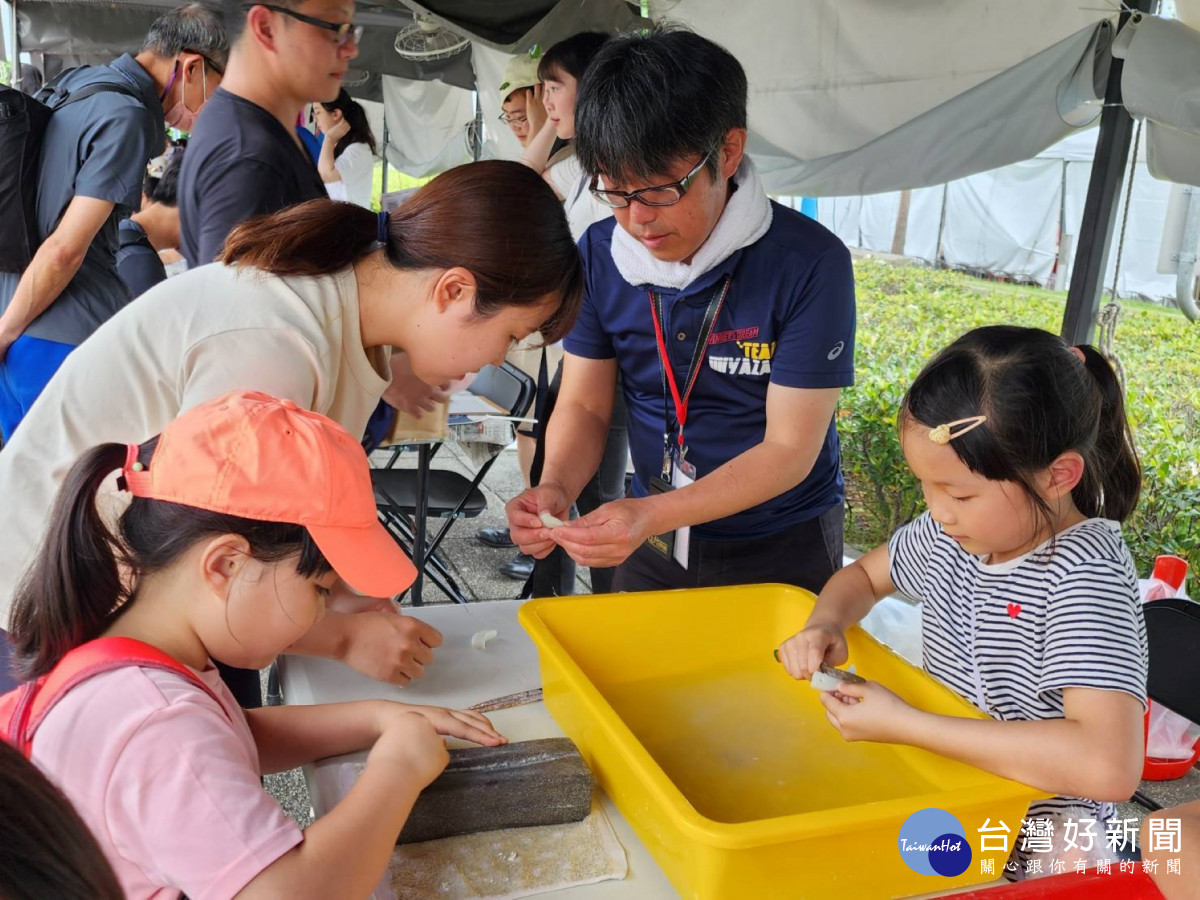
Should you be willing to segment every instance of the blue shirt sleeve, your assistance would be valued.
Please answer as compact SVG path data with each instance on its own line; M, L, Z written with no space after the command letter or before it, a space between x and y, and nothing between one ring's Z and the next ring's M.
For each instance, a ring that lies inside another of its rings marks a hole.
M563 342L564 349L573 355L595 359L610 359L616 357L610 335L603 329L596 303L604 298L597 296L595 278L596 268L592 258L593 254L587 231L578 244L585 272L584 287L584 296L579 314L573 327Z
M853 384L853 364L856 314L853 270L849 252L840 242L821 255L801 277L795 287L779 331L771 369L771 382L787 387L819 389L849 386Z
M84 131L81 141L82 164L76 177L74 194L105 201L136 210L140 205L140 194L146 165L152 154L145 125L147 113L143 107L130 99L121 97L108 100L111 107L104 115L95 116L91 125ZM84 102L96 103L100 96Z

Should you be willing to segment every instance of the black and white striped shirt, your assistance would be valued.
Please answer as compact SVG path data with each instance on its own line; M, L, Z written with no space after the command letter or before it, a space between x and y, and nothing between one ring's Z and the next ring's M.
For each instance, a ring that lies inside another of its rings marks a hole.
M923 601L923 665L932 675L996 719L1010 721L1063 718L1063 689L1074 687L1128 692L1145 705L1148 651L1135 567L1115 521L1088 518L1023 556L993 566L961 549L926 512L894 533L889 545L891 580L902 592ZM1111 805L1078 798L1058 798L1033 804L1029 814L1066 807L1094 809L1098 819L1111 816Z

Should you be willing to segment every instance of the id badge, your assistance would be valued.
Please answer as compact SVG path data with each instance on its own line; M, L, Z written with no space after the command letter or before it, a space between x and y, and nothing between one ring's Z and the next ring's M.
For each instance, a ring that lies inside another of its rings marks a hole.
M674 549L676 537L676 532L667 532L662 534L650 535L645 541L645 545L665 559L672 559L674 555ZM669 482L657 477L651 477L648 486L650 495L666 493L675 489Z
M671 488L676 489L688 486L696 480L696 472L695 467L676 452L674 456L671 479ZM690 534L690 526L684 526L674 531L674 541L672 555L675 561L686 570L689 564Z

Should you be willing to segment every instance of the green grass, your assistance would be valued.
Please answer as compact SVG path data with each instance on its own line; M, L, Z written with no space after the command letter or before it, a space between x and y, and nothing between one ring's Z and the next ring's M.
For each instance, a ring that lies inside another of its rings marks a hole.
M387 191L401 190L421 186L431 181L433 176L417 178L398 171L393 166L389 166L388 173L388 184ZM382 162L377 162L374 167L372 193L372 209L380 210L380 195L385 192L382 183Z
M857 383L846 392L838 414L850 506L847 542L865 549L876 545L920 508L920 491L904 463L895 432L895 413L904 391L929 358L963 332L984 324L1011 323L1060 331L1066 293L981 280L959 273L861 260L855 266L858 296ZM1144 469L1143 494L1137 511L1125 525L1125 533L1143 575L1157 554L1174 553L1189 558L1193 572L1200 570L1200 325L1189 322L1176 310L1145 303L1123 303L1114 346L1126 372L1128 410Z

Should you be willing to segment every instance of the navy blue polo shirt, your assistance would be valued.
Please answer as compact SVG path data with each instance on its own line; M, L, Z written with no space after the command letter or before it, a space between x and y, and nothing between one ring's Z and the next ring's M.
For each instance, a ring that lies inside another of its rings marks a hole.
M852 385L855 326L854 280L849 252L836 236L812 219L772 202L772 224L762 239L736 252L682 291L626 283L610 255L615 218L594 224L579 242L587 279L582 312L563 346L571 354L594 359L617 359L628 409L629 444L635 468L633 495L646 496L649 479L660 473L663 455L664 406L675 413L663 392L649 293L653 289L663 295L665 337L677 384L683 385L707 305L724 275L732 274L729 293L712 332L706 357L691 397L685 433L689 459L701 478L762 441L766 425L766 394L769 383L812 390ZM779 534L844 502L837 432L831 421L819 455L808 477L799 485L770 500L729 517L694 527L696 538L715 540L751 539Z
M261 106L219 87L211 96L197 118L179 174L177 194L180 213L180 250L191 268L212 262L220 253L226 238L235 226L256 215L272 213L308 200L329 197L313 160L298 142L298 137Z

